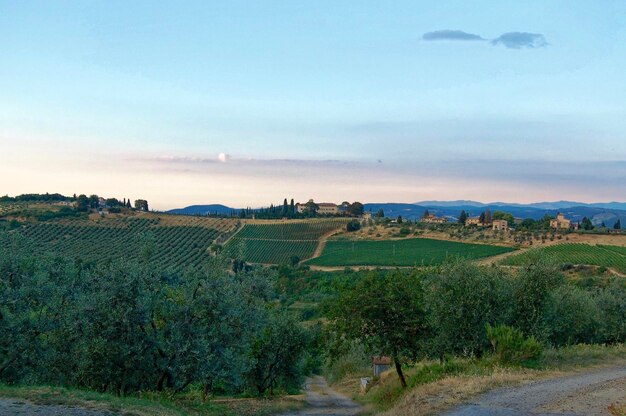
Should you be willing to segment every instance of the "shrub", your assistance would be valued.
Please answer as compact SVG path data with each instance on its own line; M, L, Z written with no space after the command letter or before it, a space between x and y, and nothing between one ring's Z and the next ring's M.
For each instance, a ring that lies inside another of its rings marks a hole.
M593 343L598 341L598 333L601 326L601 315L598 306L587 291L570 285L564 285L553 290L548 297L543 314L543 327L548 341L555 346L559 346L580 343Z
M361 227L359 220L353 219L346 225L346 228L348 232L358 231Z
M503 364L518 364L527 361L534 361L541 357L542 350L542 344L533 336L525 338L521 331L515 328L504 325L500 325L493 327L487 323L486 328L487 336L493 348L497 361Z
M512 294L512 281L501 269L491 268L483 268L461 261L446 263L439 273L431 276L426 280L425 303L431 335L427 341L426 349L431 356L442 358L446 354L473 356L479 356L489 348L489 342L485 333L485 323L508 323L512 317L514 301Z

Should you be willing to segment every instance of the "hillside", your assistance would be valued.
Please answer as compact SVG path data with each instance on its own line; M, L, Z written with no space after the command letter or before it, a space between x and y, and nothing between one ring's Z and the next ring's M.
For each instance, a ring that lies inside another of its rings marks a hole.
M317 249L321 239L326 235L335 232L340 232L344 230L347 219L327 219L293 220L288 222L246 223L241 230L230 239L224 248L224 252L231 257L254 263L271 264L287 263L295 256L299 260L304 260L312 257Z
M211 204L207 205L193 205L182 208L173 209L166 212L170 214L189 215L230 215L234 212L236 212L240 209L236 208L232 208L221 204Z
M217 219L202 217L187 217L162 214L141 213L136 215L113 215L105 216L93 215L88 218L76 218L48 221L30 222L8 233L11 236L21 238L22 244L35 254L43 254L48 253L76 258L93 263L104 263L121 258L132 259L148 258L152 262L161 266L183 269L189 267L200 268L210 259L209 246L217 239L222 238L234 232L238 226L238 221L234 219ZM4 243L9 245L9 239L5 238Z

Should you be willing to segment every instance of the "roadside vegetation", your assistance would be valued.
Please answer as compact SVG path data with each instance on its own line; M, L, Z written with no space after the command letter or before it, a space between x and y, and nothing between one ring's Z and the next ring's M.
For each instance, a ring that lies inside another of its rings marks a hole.
M453 261L428 271L370 271L358 282L326 301L329 329L333 337L331 360L327 370L330 378L341 385L348 380L350 385L356 385L355 373L360 376L371 375L371 368L365 365L370 355L387 355L393 358L393 380L390 375L374 380L369 392L360 398L380 411L393 408L416 387L451 377L486 377L474 393L493 386L494 380L501 379L499 383L508 383L541 376L541 372L562 370L579 365L591 365L624 358L626 334L626 278L603 279L602 285L582 287L567 280L556 266L540 259L514 271L493 267L476 266L462 261Z

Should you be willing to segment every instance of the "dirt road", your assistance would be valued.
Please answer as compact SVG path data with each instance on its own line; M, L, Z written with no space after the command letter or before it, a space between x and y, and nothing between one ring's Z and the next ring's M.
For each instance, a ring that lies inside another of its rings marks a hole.
M503 416L534 415L567 415L571 416L580 415L592 416L599 415L608 415L608 406L613 403L626 403L626 364L621 366L598 370L555 379L535 382L524 386L498 389L477 397L468 404L463 405L444 414L451 416L476 416L480 415Z
M347 397L330 388L324 378L319 376L316 376L311 378L307 379L305 387L306 393L306 400L308 407L302 410L296 412L284 414L283 416L316 416L320 415L329 416L349 416L356 415L363 410L362 407Z
M40 416L113 416L116 414L106 411L99 411L60 405L39 405L21 399L5 398L0 398L0 416L29 416L33 415Z

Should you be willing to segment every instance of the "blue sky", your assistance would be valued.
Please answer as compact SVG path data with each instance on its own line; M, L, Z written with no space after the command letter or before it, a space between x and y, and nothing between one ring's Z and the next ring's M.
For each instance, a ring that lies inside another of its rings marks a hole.
M265 204L293 196L297 199L413 202L426 199L468 199L513 201L576 199L584 201L625 199L626 183L626 2L505 2L369 2L57 1L0 1L0 147L0 178L0 193L44 192L95 193L123 197L146 197L161 209L192 203Z

